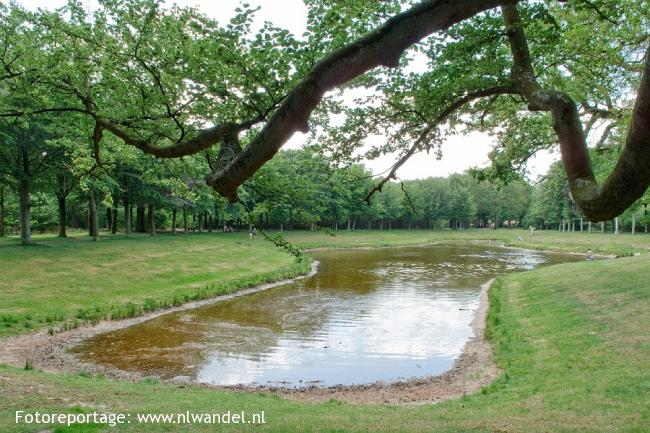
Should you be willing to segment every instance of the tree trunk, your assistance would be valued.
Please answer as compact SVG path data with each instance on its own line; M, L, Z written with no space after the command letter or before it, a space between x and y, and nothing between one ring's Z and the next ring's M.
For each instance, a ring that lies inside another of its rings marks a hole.
M588 223L588 233L590 233L591 235L592 231L592 223L590 220Z
M4 186L0 186L0 237L4 237L5 235L5 215L4 194Z
M145 221L145 207L142 205L138 205L136 211L136 232L140 233L144 233L146 232Z
M177 210L177 208L175 207L173 208L172 217L172 233L175 234L176 234Z
M198 218L198 230L200 234L202 231L203 217L203 213L199 213Z
M98 217L97 213L97 209L94 192L91 188L89 195L89 232L95 242L99 240Z
M30 244L32 241L31 237L30 216L30 188L28 180L24 176L20 183L20 215L21 237L21 242L24 244Z
M71 213L70 226L75 229L79 229L78 212L77 208L76 206L71 209Z
M614 222L614 234L617 235L619 234L619 218L617 217L615 217Z
M580 232L583 232L584 230L584 222L583 218L580 218Z
M636 231L636 221L635 214L636 213L632 212L632 224L631 233L634 235Z
M348 231L351 230L351 218L347 218L347 229Z
M109 231L111 230L112 226L112 209L109 207L107 207L106 210L106 230Z
M206 227L208 232L212 232L212 216L206 213L205 219L206 221Z
M183 208L183 222L184 234L187 234L189 230L188 216L187 209L185 208Z
M156 232L155 219L155 206L151 203L148 207L148 217L149 233L151 236L155 236Z
M603 233L604 235L605 231L605 221L601 221L601 233Z
M114 208L112 208L111 228L111 232L114 236L117 232L118 214L117 204L116 202Z
M66 198L64 194L58 193L57 192L58 214L58 237L65 238L67 237L66 228Z
M131 235L131 205L129 201L128 195L125 195L124 201L125 215L125 236L128 237Z

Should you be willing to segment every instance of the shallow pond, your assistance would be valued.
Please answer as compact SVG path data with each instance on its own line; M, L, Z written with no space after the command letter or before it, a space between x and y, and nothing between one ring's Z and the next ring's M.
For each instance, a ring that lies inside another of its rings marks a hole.
M328 251L311 254L322 263L319 272L313 277L283 286L199 308L164 315L134 326L96 336L73 349L82 360L169 379L176 378L224 385L239 384L279 385L295 387L314 385L357 384L439 374L449 369L472 334L470 325L482 285L495 275L530 269L543 265L577 260L574 256L502 248L485 244L460 244L419 247Z

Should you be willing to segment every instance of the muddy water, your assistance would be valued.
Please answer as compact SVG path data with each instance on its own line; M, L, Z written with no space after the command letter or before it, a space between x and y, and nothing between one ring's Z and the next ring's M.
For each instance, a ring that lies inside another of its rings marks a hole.
M473 311L477 306L480 286L495 275L571 260L575 257L481 245L464 245L318 252L312 255L321 262L320 272L309 279L197 309L168 314L131 327L97 336L74 349L82 360L169 379L184 379L217 384L250 384L296 386L370 383L441 373L449 369L472 332L470 327Z

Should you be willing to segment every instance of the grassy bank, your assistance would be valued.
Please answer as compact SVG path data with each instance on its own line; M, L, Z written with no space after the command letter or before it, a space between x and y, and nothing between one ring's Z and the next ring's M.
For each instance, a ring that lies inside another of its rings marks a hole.
M422 406L358 406L332 401L322 404L295 402L256 393L225 393L188 385L168 385L149 380L143 382L113 381L84 374L66 376L0 366L0 430L9 432L42 431L46 426L15 425L15 410L58 412L93 412L157 413L246 411L250 413L265 410L267 425L231 425L224 428L201 425L183 425L183 432L231 431L259 432L647 432L650 425L650 338L647 331L650 327L650 256L646 253L637 257L567 264L501 277L490 290L491 307L487 333L495 345L497 362L505 372L497 381L479 393L443 404ZM542 248L552 245L561 250L583 251L590 247L595 251L619 254L629 251L647 251L648 241L644 236L581 235L577 234L535 233L535 244L524 246ZM324 234L301 233L288 235L291 240L304 246L324 246L324 239L341 247L347 246L345 236L355 246L371 246L372 242L392 244L401 232L386 232L386 237L373 239L367 234L340 234L331 239ZM530 242L523 233L524 241L516 241L517 232L490 230L491 236L478 231L435 234L417 232L403 236L404 243L426 243L440 240L490 238L510 242ZM60 428L54 432L120 431L139 432L178 432L179 425L139 425L134 423L120 427Z
M585 253L588 248L599 254L610 255L629 255L635 253L650 252L650 235L642 233L614 235L610 233L602 234L596 231L590 234L585 232L561 233L554 231L537 231L531 234L528 230L511 229L473 229L469 230L442 230L438 231L424 230L349 231L343 230L336 231L333 236L324 231L306 232L284 232L283 236L288 240L304 248L334 248L379 247L428 244L438 242L462 240L492 240L502 242L506 245L533 249Z
M306 262L297 263L292 257L262 239L250 240L244 233L214 234L205 233L185 235L137 236L128 240L121 237L105 237L99 242L93 242L84 237L66 239L40 238L35 246L23 247L14 240L4 240L0 245L0 265L2 277L0 283L0 335L22 333L45 327L55 332L85 322L92 322L105 318L116 319L135 316L147 311L231 292L237 289L284 278L306 271L308 266Z

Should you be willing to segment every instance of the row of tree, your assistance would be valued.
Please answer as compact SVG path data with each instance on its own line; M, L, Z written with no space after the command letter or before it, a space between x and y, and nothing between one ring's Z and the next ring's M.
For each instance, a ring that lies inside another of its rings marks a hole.
M161 163L138 152L128 152L118 147L102 153L101 160L92 154L91 147L57 134L61 130L46 124L4 124L5 145L0 148L0 234L19 232L24 243L30 243L32 228L41 231L58 230L58 235L65 238L67 227L87 229L90 236L98 240L101 226L114 234L135 232L155 234L156 230L211 231L226 227L242 228L252 224L265 228L287 230L326 227L333 229L453 228L516 226L567 231L592 230L591 226L573 203L564 172L558 164L552 166L544 180L534 186L519 179L501 186L486 181L480 182L468 174L455 174L448 177L385 183L380 191L367 195L378 182L363 165L357 164L339 168L333 159L312 148L281 152L240 189L240 202L232 203L219 196L202 181L200 174L213 160L209 153ZM647 226L650 221L643 199L610 224L599 224L598 230L636 230L639 225ZM612 158L595 156L595 165Z

